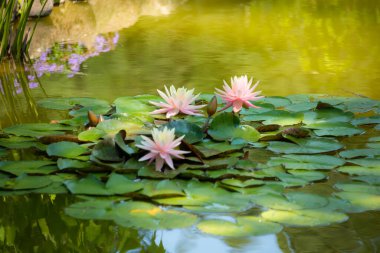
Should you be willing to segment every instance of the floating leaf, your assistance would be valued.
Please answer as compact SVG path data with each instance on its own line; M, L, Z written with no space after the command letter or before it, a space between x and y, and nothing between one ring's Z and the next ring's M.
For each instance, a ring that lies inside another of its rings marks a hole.
M82 97L83 98L77 97L79 98L48 98L42 99L37 102L38 106L43 107L48 109L63 110L68 110L78 105L88 108L104 107L108 107L109 109L109 103L106 101L98 99Z
M307 128L314 129L314 133L318 136L350 136L363 133L365 131L362 129L354 126L349 123L345 122L322 122L318 123L314 123L304 126Z
M362 166L367 167L380 167L380 158L363 158L359 159L353 159L347 160L347 162Z
M109 178L105 186L105 187L110 194L110 195L117 194L124 194L132 192L135 192L142 189L144 187L142 183L138 181L137 182L129 179L125 176L120 174L114 173L112 173L109 177Z
M10 149L26 149L30 148L35 147L41 150L45 150L46 148L46 146L44 144L37 142L38 141L34 138L26 137L12 136L8 138L0 138L0 146Z
M203 157L207 158L218 155L226 153L231 153L237 151L241 149L246 145L242 144L238 144L232 145L234 144L229 144L226 142L220 142L204 141L201 143L193 146L202 154Z
M338 171L352 175L365 176L380 176L380 167L371 168L371 167L352 166L343 166L338 169Z
M380 209L380 195L378 194L370 194L362 192L346 191L342 191L344 192L339 192L334 194L342 199L350 202L350 204L361 211L378 210Z
M259 114L245 116L243 119L245 121L263 121L262 123L266 125L276 124L281 126L298 124L302 122L303 118L303 113L294 113L286 111L278 110L275 110L271 111Z
M45 187L51 184L52 182L48 176L28 176L24 174L14 178L4 179L0 179L0 188L10 190L25 190L41 188Z
M240 121L238 117L232 113L223 112L215 117L211 123L209 129L208 128L208 133L213 139L218 140L225 140L233 138L233 134L236 129L239 125Z
M114 219L116 223L122 226L129 227L133 227L147 229L164 229L181 228L190 226L194 224L198 219L195 215L187 213L174 210L166 210L156 206L148 203L142 202L127 201L119 204L113 209L112 214Z
M114 102L114 103L116 107L116 111L117 113L138 114L148 114L154 110L154 106L149 105L145 98L144 99L133 97L126 96L128 97L123 97L117 98Z
M35 161L0 161L0 171L10 173L14 175L19 176L23 174L48 174L53 172L57 170L57 168L52 167L48 167L48 165L56 164L55 163L55 162L47 160L39 160Z
M267 103L271 104L276 107L282 107L291 104L291 102L288 98L284 97L276 96L267 96L269 97L265 97L259 101L263 102L261 103Z
M91 165L91 163L83 161L72 159L67 159L59 158L57 161L57 165L60 170L71 168L69 169L82 169L89 168Z
M203 130L197 125L193 123L191 123L185 120L173 120L175 121L171 121L166 125L170 128L174 128L175 130L175 134L178 138L179 137L184 135L184 141L191 144L201 141L203 138Z
M201 221L197 226L198 229L205 233L211 234L219 236L236 237L251 236L255 236L267 234L274 234L279 232L282 230L282 226L278 224L266 221L258 217L250 216L241 216L243 217L238 217L236 223L224 220L220 220L214 219Z
M51 144L47 146L47 154L50 156L54 156L68 158L75 158L89 151L87 148L76 143L64 141L60 142L59 142Z
M300 103L295 103L285 106L284 109L291 112L300 112L309 110L314 109L317 105L319 103L315 102L302 102Z
M346 150L339 153L340 156L344 158L348 158L365 157L370 157L379 156L380 154L380 149L353 149L351 150Z
M95 195L110 195L109 191L106 189L104 183L103 183L93 176L92 177L91 175L87 177L79 180L78 181L70 180L65 181L64 183L68 189L72 194L76 194Z
M287 142L281 142L277 141L269 142L268 149L274 152L281 153L285 153L287 154L292 153L303 154L301 153L310 154L322 153L337 150L343 147L339 142L334 139L326 138L306 138L298 139L293 137L285 136L295 143Z
M82 141L89 141L94 142L106 135L106 132L100 129L96 128L91 128L87 130L82 132L78 135L78 139Z
M328 204L328 200L321 196L314 194L305 193L299 192L289 192L283 196L279 195L275 195L271 194L256 196L252 201L257 204L269 208L279 210L290 210L309 209L313 209L320 208Z
M331 123L342 122L349 122L354 118L354 114L351 112L346 112L340 109L334 108L327 108L325 109L317 109L319 110L305 112L304 115L303 123L307 125L327 122Z
M346 221L348 218L348 216L342 213L330 211L322 209L318 209L314 210L295 210L291 211L281 210L269 210L262 213L261 215L264 219L269 221L276 222L286 225L293 226L308 226L306 227L315 226L325 226L334 223L338 223Z
M66 126L59 124L37 123L26 123L28 124L24 124L14 125L3 129L5 133L12 134L18 136L40 137L42 136L49 135L55 135L62 134L66 133L63 131L68 131L74 129L70 126Z
M365 117L357 118L353 120L352 119L352 124L355 125L362 125L375 124L379 124L380 122L380 116L373 116L369 117Z
M114 140L111 138L105 138L107 139L98 142L95 146L92 151L92 156L93 156L97 159L104 161L114 162L118 162L123 161L123 157L122 156L117 150L115 146Z
M270 166L275 166L282 165L288 169L293 169L316 170L327 170L335 168L342 165L346 162L344 160L333 156L323 155L312 155L314 156L306 155L285 155L281 157L272 157L268 164Z
M166 180L159 181L159 182L151 180L146 180L143 182L144 186L144 188L142 192L141 193L150 197L154 197L158 198L163 197L184 196L185 194L183 191L182 187L175 181L166 179Z
M222 184L232 186L244 188L244 187L248 187L261 185L265 184L265 182L261 180L254 179L250 179L248 180L242 181L238 179L234 179L233 178L229 179L225 179L221 181Z

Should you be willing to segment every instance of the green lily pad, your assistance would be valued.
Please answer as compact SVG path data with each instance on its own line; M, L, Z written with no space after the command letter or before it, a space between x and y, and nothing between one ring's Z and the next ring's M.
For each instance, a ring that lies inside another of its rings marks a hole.
M245 121L261 121L265 125L269 125L274 124L283 126L290 125L294 125L302 122L303 118L303 113L295 113L286 111L278 110L274 110L272 111L271 111L259 114L245 116L243 119Z
M78 181L70 180L65 181L64 183L68 189L72 194L76 194L95 195L110 195L110 194L105 187L104 183L103 183L93 176L92 177L91 175L87 177L79 180Z
M343 213L335 212L327 210L321 209L316 209L314 210L294 210L290 211L284 210L269 210L262 213L261 216L266 220L279 223L290 226L304 227L325 226L334 223L338 223L346 221L349 217Z
M340 109L336 108L325 108L323 109L317 109L319 110L305 112L304 115L303 123L307 125L311 124L315 124L327 122L331 123L344 122L349 122L354 118L354 114L351 112L346 112Z
M318 103L316 102L302 102L300 103L295 103L285 106L284 109L291 112L298 112L307 111L313 109L317 106Z
M344 160L337 157L326 155L314 155L312 156L308 155L285 155L281 157L272 157L268 164L270 166L274 166L283 165L285 168L290 169L316 170L329 170L343 165L345 162Z
M224 112L215 117L212 121L209 127L208 132L208 133L213 139L221 141L233 138L233 134L240 124L240 121L238 117L232 113Z
M220 142L204 141L201 143L193 146L202 154L202 156L206 158L227 153L231 153L242 149L245 145L246 144L237 144L233 145L226 142Z
M324 197L314 194L305 193L299 192L289 192L283 196L279 195L274 195L270 194L266 195L262 195L255 197L252 201L257 204L269 208L279 210L288 210L313 209L320 208L325 206L328 204L328 200Z
M77 97L79 98L48 98L42 99L37 102L38 106L43 107L48 109L61 110L68 110L78 105L80 105L90 109L91 110L90 108L102 106L100 107L109 107L109 103L106 101L98 99L82 97L83 98Z
M356 159L352 159L346 161L350 163L351 163L365 167L380 167L380 158L360 158Z
M34 138L27 137L13 136L12 136L8 138L0 138L0 146L4 147L8 149L26 149L34 147L39 149L41 150L45 150L47 146L39 142Z
M89 168L91 165L91 163L89 162L72 159L67 159L59 158L57 161L57 165L59 169L63 170L64 169L82 169Z
M123 161L122 153L121 155L116 148L114 140L111 138L107 138L103 140L98 142L95 146L92 151L92 156L102 161L114 162L118 162Z
M366 176L376 176L376 177L380 176L380 167L376 167L370 168L372 167L351 166L343 166L338 169L339 172L346 173L351 175Z
M182 188L176 181L167 179L160 181L146 180L143 182L144 186L144 188L141 193L147 196L154 198L170 197L177 196L185 196L185 194Z
M298 178L300 178L305 180L309 182L316 181L318 181L326 178L326 174L323 173L318 171L304 170L297 169L293 170L288 170L287 172Z
M1 189L12 190L27 190L41 188L45 187L51 184L52 182L48 176L29 176L25 174L24 174L14 178L4 179L0 179L0 187Z
M133 227L147 229L168 229L188 227L194 224L198 220L197 216L192 214L178 211L174 210L163 209L154 205L144 202L130 201L118 204L112 211L113 218L117 224L127 227Z
M380 149L380 136L376 136L378 137L373 137L369 139L368 140L367 147L375 149Z
M191 144L201 141L203 138L203 132L202 128L197 125L193 123L191 123L185 120L173 120L175 121L171 121L166 125L170 128L174 128L175 130L175 134L178 138L179 137L184 135L185 136L183 140Z
M284 97L276 96L269 96L260 100L260 102L264 103L268 103L271 104L276 107L282 107L291 104L291 102L288 98Z
M221 181L222 184L232 186L244 188L245 187L249 187L253 186L264 185L265 183L264 181L255 179L251 179L243 181L242 181L238 179L231 178L229 179L225 179Z
M344 158L348 158L365 157L372 157L379 156L380 154L380 149L353 149L351 150L346 150L339 153L340 156Z
M143 128L144 124L144 123L138 120L130 121L123 121L115 119L108 119L110 120L106 120L99 123L96 128L110 135L116 135L120 130L124 130L127 132L127 136L135 133L139 131Z
M89 152L89 150L85 147L73 142L62 141L62 142L53 143L47 146L47 154L50 156L54 156L68 158L75 158L87 152Z
M114 173L112 173L109 177L109 178L105 186L105 187L111 195L116 194L124 194L134 192L141 190L144 186L140 181L136 181L128 179L126 176L120 174Z
M285 137L289 139L294 143L289 142L285 142L275 141L269 142L268 149L274 152L279 153L284 153L289 154L293 153L300 154L304 153L305 154L314 154L328 152L337 150L343 147L337 140L328 138L298 138L287 136Z
M57 168L48 166L49 165L55 164L55 162L47 160L39 160L34 161L0 161L0 171L10 173L14 175L19 176L23 174L48 174L53 172L57 170Z
M380 210L380 195L378 194L372 194L361 192L348 191L345 191L341 192L335 193L335 195L344 200L349 201L351 205L352 205L359 211Z
M198 229L205 233L220 236L232 237L255 236L269 234L276 234L282 230L282 226L278 224L266 221L258 217L250 216L243 216L237 218L236 222L229 222L231 221L213 219L201 221L197 226Z
M89 141L94 142L98 140L107 134L106 132L100 129L96 128L91 128L87 130L80 133L79 132L78 138L79 140L84 141Z
M116 111L117 113L138 114L148 114L154 110L156 108L153 106L149 105L149 103L144 99L133 97L127 96L125 97L121 97L117 98L114 102L114 104L116 107Z
M334 185L335 188L342 191L349 192L361 192L371 194L375 194L380 195L380 186L364 184L362 183L354 183L350 182L352 183L338 183Z
M64 131L69 131L73 129L71 126L66 126L59 124L37 123L26 123L28 124L24 124L14 125L3 129L5 133L12 134L17 136L21 136L38 137L50 135L56 135L63 134L66 132Z
M304 126L307 128L314 129L314 133L318 136L350 136L363 133L365 131L362 129L354 126L349 123L345 122L322 122L318 123L314 123Z
M355 125L362 125L375 124L379 124L380 122L380 116L373 116L369 117L365 117L357 118L353 120L352 119L352 124Z

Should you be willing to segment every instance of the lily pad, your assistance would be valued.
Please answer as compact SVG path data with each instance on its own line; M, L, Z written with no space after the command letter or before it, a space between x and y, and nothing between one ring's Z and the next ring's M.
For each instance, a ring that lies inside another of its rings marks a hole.
M215 117L211 123L209 129L208 128L208 133L213 139L221 141L224 140L231 139L236 128L240 125L240 121L238 117L232 113L223 112Z
M128 97L123 97L117 98L114 102L115 107L116 105L116 111L117 113L138 114L148 114L154 110L156 108L153 106L149 105L149 103L144 99L127 96Z
M109 103L106 101L98 99L82 97L83 98L77 97L79 98L48 98L42 99L37 102L38 106L43 107L48 109L63 110L67 110L71 109L76 106L79 105L89 108L97 107L101 106L102 107L109 107Z
M314 123L304 126L307 128L314 129L314 133L318 136L350 136L363 133L365 131L362 129L354 126L349 123L345 122L322 122L318 123Z
M17 136L21 136L38 137L49 135L53 135L64 134L65 132L74 129L70 126L66 126L59 124L37 123L26 123L28 124L24 124L14 125L3 129L5 133L12 134Z
M147 229L168 229L188 227L192 225L196 222L198 218L194 215L189 213L173 210L163 209L154 205L144 202L130 201L118 204L112 211L113 218L117 224L127 227L133 227Z
M171 121L166 125L170 128L174 128L175 130L175 134L178 138L179 137L184 135L185 136L183 140L191 144L201 141L203 138L203 130L197 125L193 123L191 123L185 120L173 120L175 121Z
M326 108L324 109L317 109L319 110L305 112L304 115L303 123L307 125L311 124L315 124L327 122L331 123L344 122L349 122L354 118L354 114L351 112L346 112L340 109L334 108Z
M380 122L380 116L373 116L369 117L365 117L357 118L353 120L352 119L352 124L355 125L364 125L375 124L379 124Z
M376 177L380 176L380 167L376 167L370 168L372 167L351 166L343 166L338 169L338 171L352 175L365 176L376 176Z
M316 170L329 170L343 165L345 162L344 160L337 157L326 155L312 155L314 156L306 155L285 155L281 157L273 157L268 163L269 166L274 166L283 165L285 168L290 169Z
M349 217L343 213L335 212L327 210L321 209L316 209L314 210L294 210L290 211L284 210L269 210L262 213L261 216L266 220L279 223L290 226L304 227L325 226L334 223L338 223L346 221Z
M54 156L68 158L75 158L86 153L90 151L85 147L73 142L62 141L62 142L53 143L47 146L47 154L50 156Z
M272 111L271 111L259 114L245 116L243 119L245 121L261 121L265 125L270 125L274 124L284 126L297 124L302 122L303 118L303 113L296 113L280 110L274 110Z
M0 188L10 190L27 190L41 188L45 187L51 184L52 182L48 176L29 176L25 174L24 174L14 178L4 179L0 179Z
M274 195L270 194L266 195L262 195L255 197L252 201L257 204L269 208L279 210L288 210L313 209L320 208L328 204L328 200L321 196L314 194L305 193L299 192L289 192L283 196L279 195Z
M241 149L246 145L244 144L238 144L232 145L234 144L229 144L226 142L220 142L204 141L201 143L193 146L201 153L203 157L207 158L218 155L227 153L231 153L237 151Z
M362 192L346 191L342 191L344 192L339 192L334 194L342 199L350 202L350 204L361 211L378 210L380 210L380 195L378 194L371 194Z
M380 149L353 149L349 150L346 150L339 153L340 156L344 158L348 158L365 157L371 157L380 156Z
M36 160L34 161L0 161L0 171L10 173L14 175L19 176L23 174L48 174L53 172L57 170L57 168L48 167L48 165L56 164L55 163L55 162L47 160Z
M289 154L293 153L300 154L312 154L323 153L337 150L343 147L337 140L328 138L298 138L287 136L285 137L289 139L294 142L285 142L275 141L269 142L268 149L274 152L279 153L284 153Z
M205 233L220 236L232 237L255 236L269 234L276 234L282 230L282 226L278 224L266 221L258 217L250 216L243 216L237 218L236 222L232 222L224 220L213 219L201 221L197 226L198 229Z

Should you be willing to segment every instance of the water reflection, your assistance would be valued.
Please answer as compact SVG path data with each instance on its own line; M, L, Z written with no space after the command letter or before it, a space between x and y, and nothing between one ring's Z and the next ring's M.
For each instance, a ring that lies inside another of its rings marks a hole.
M41 86L34 70L30 65L18 64L12 61L7 61L0 65L1 72L0 77L0 104L1 108L0 115L1 119L0 124L0 129L2 126L1 122L3 122L15 124L23 122L27 119L35 122L39 121L39 114L37 109L36 102L30 90ZM42 86L41 89L43 91Z

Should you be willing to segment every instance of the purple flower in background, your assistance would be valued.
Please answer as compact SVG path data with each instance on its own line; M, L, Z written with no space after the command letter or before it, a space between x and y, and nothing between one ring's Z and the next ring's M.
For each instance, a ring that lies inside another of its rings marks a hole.
M29 88L34 89L32 88L37 88L39 84L36 82L30 82L29 84Z
M47 54L49 54L47 52L43 52L40 57L39 60L45 62L46 62L47 58Z
M34 81L35 80L35 76L33 75L28 75L27 77L29 81Z
M120 33L116 32L112 40L113 44L116 45L118 43L119 39L119 34Z
M1 80L0 81L0 91L3 95L4 93L4 91Z

